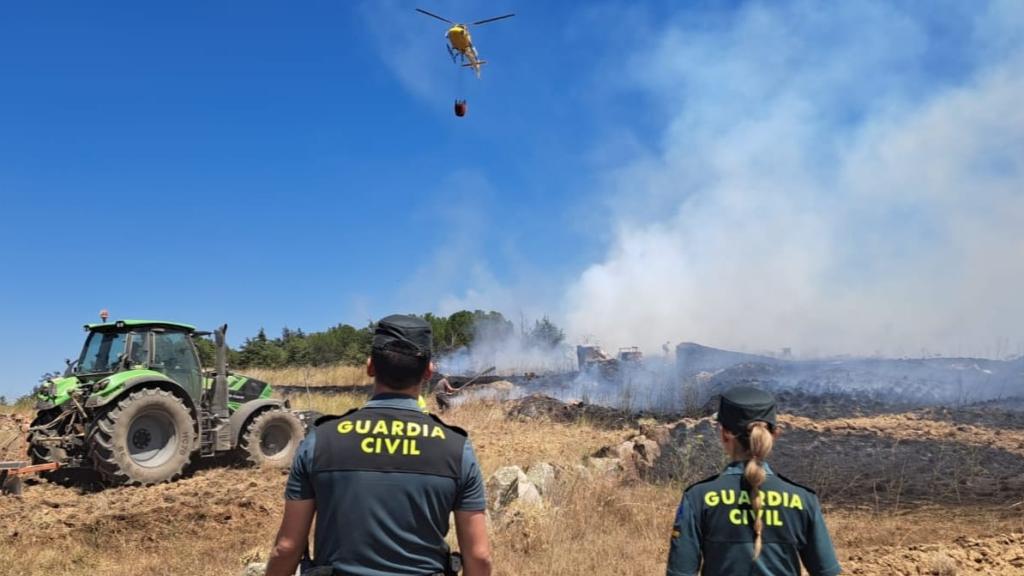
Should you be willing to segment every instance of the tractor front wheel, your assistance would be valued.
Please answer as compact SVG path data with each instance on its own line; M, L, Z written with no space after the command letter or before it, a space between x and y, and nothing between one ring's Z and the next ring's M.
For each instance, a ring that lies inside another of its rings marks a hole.
M247 460L255 465L277 468L284 468L290 465L297 449L305 434L304 425L293 412L277 409L272 409L256 415L249 423L240 441L240 448L245 452Z
M157 389L143 389L131 393L116 403L114 407L99 416L90 435L90 445L93 461L97 470L109 484L128 484L149 485L173 480L180 476L190 460L195 440L194 424L189 410L180 399L169 392Z

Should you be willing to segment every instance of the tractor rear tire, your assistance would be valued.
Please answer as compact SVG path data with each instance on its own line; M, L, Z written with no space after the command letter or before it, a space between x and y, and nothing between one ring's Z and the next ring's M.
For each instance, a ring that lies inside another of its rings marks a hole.
M238 446L244 451L247 461L260 467L285 468L291 465L295 453L305 434L305 429L300 419L293 412L277 409L271 409L258 414L250 420Z
M143 389L130 393L98 417L90 434L90 447L94 466L108 485L150 485L171 481L179 477L189 463L195 443L194 423L189 410L181 400L169 392L158 389Z

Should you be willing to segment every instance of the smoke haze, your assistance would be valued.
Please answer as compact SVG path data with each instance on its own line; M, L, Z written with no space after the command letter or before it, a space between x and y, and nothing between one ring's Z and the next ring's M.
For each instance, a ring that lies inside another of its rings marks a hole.
M1024 333L1024 4L1014 2L920 5L930 14L911 14L883 3L751 3L723 22L682 18L658 29L650 49L624 64L654 113L666 119L661 139L604 175L613 215L613 234L604 258L585 270L567 289L564 307L569 338L595 335L607 348L637 344L654 353L666 341L690 340L737 350L764 351L787 346L803 357L842 353L896 356L930 354L1005 356L1019 352Z

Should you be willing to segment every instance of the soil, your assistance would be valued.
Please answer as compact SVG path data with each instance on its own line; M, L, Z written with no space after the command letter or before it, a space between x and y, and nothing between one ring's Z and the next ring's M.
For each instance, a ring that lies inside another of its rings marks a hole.
M0 461L11 460L22 461L26 459L27 445L25 441L25 434L27 430L28 422L27 418L19 414L0 414Z
M885 547L864 550L850 557L846 564L846 573L854 575L933 576L1019 576L1024 573L1024 534L1008 534L985 538L960 537L948 544L911 545L903 548Z
M37 541L98 533L138 533L149 539L180 538L182 531L193 530L197 535L209 531L210 527L235 521L262 521L270 511L279 508L285 472L247 468L221 468L199 471L193 476L177 482L143 488L129 487L113 488L94 493L86 493L42 482L27 486L21 498L6 498L0 513L1 538L13 545Z

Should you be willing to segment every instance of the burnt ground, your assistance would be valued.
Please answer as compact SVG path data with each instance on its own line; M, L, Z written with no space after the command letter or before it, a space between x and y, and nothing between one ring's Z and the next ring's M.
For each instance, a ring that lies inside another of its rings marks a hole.
M648 412L636 412L581 402L564 402L546 395L534 394L510 401L507 408L508 417L521 420L543 419L564 424L584 422L605 429L637 428L642 420L653 420L666 423L678 420L682 414L671 414Z
M933 419L929 410L907 413L827 419L815 419L802 416L781 416L781 433L770 459L773 468L795 481L813 487L824 501L861 505L896 505L927 502L1011 504L1024 498L1024 430L959 424L952 420ZM723 462L716 429L710 418L683 420L669 426L669 437L651 477L662 480L699 478L715 473Z

